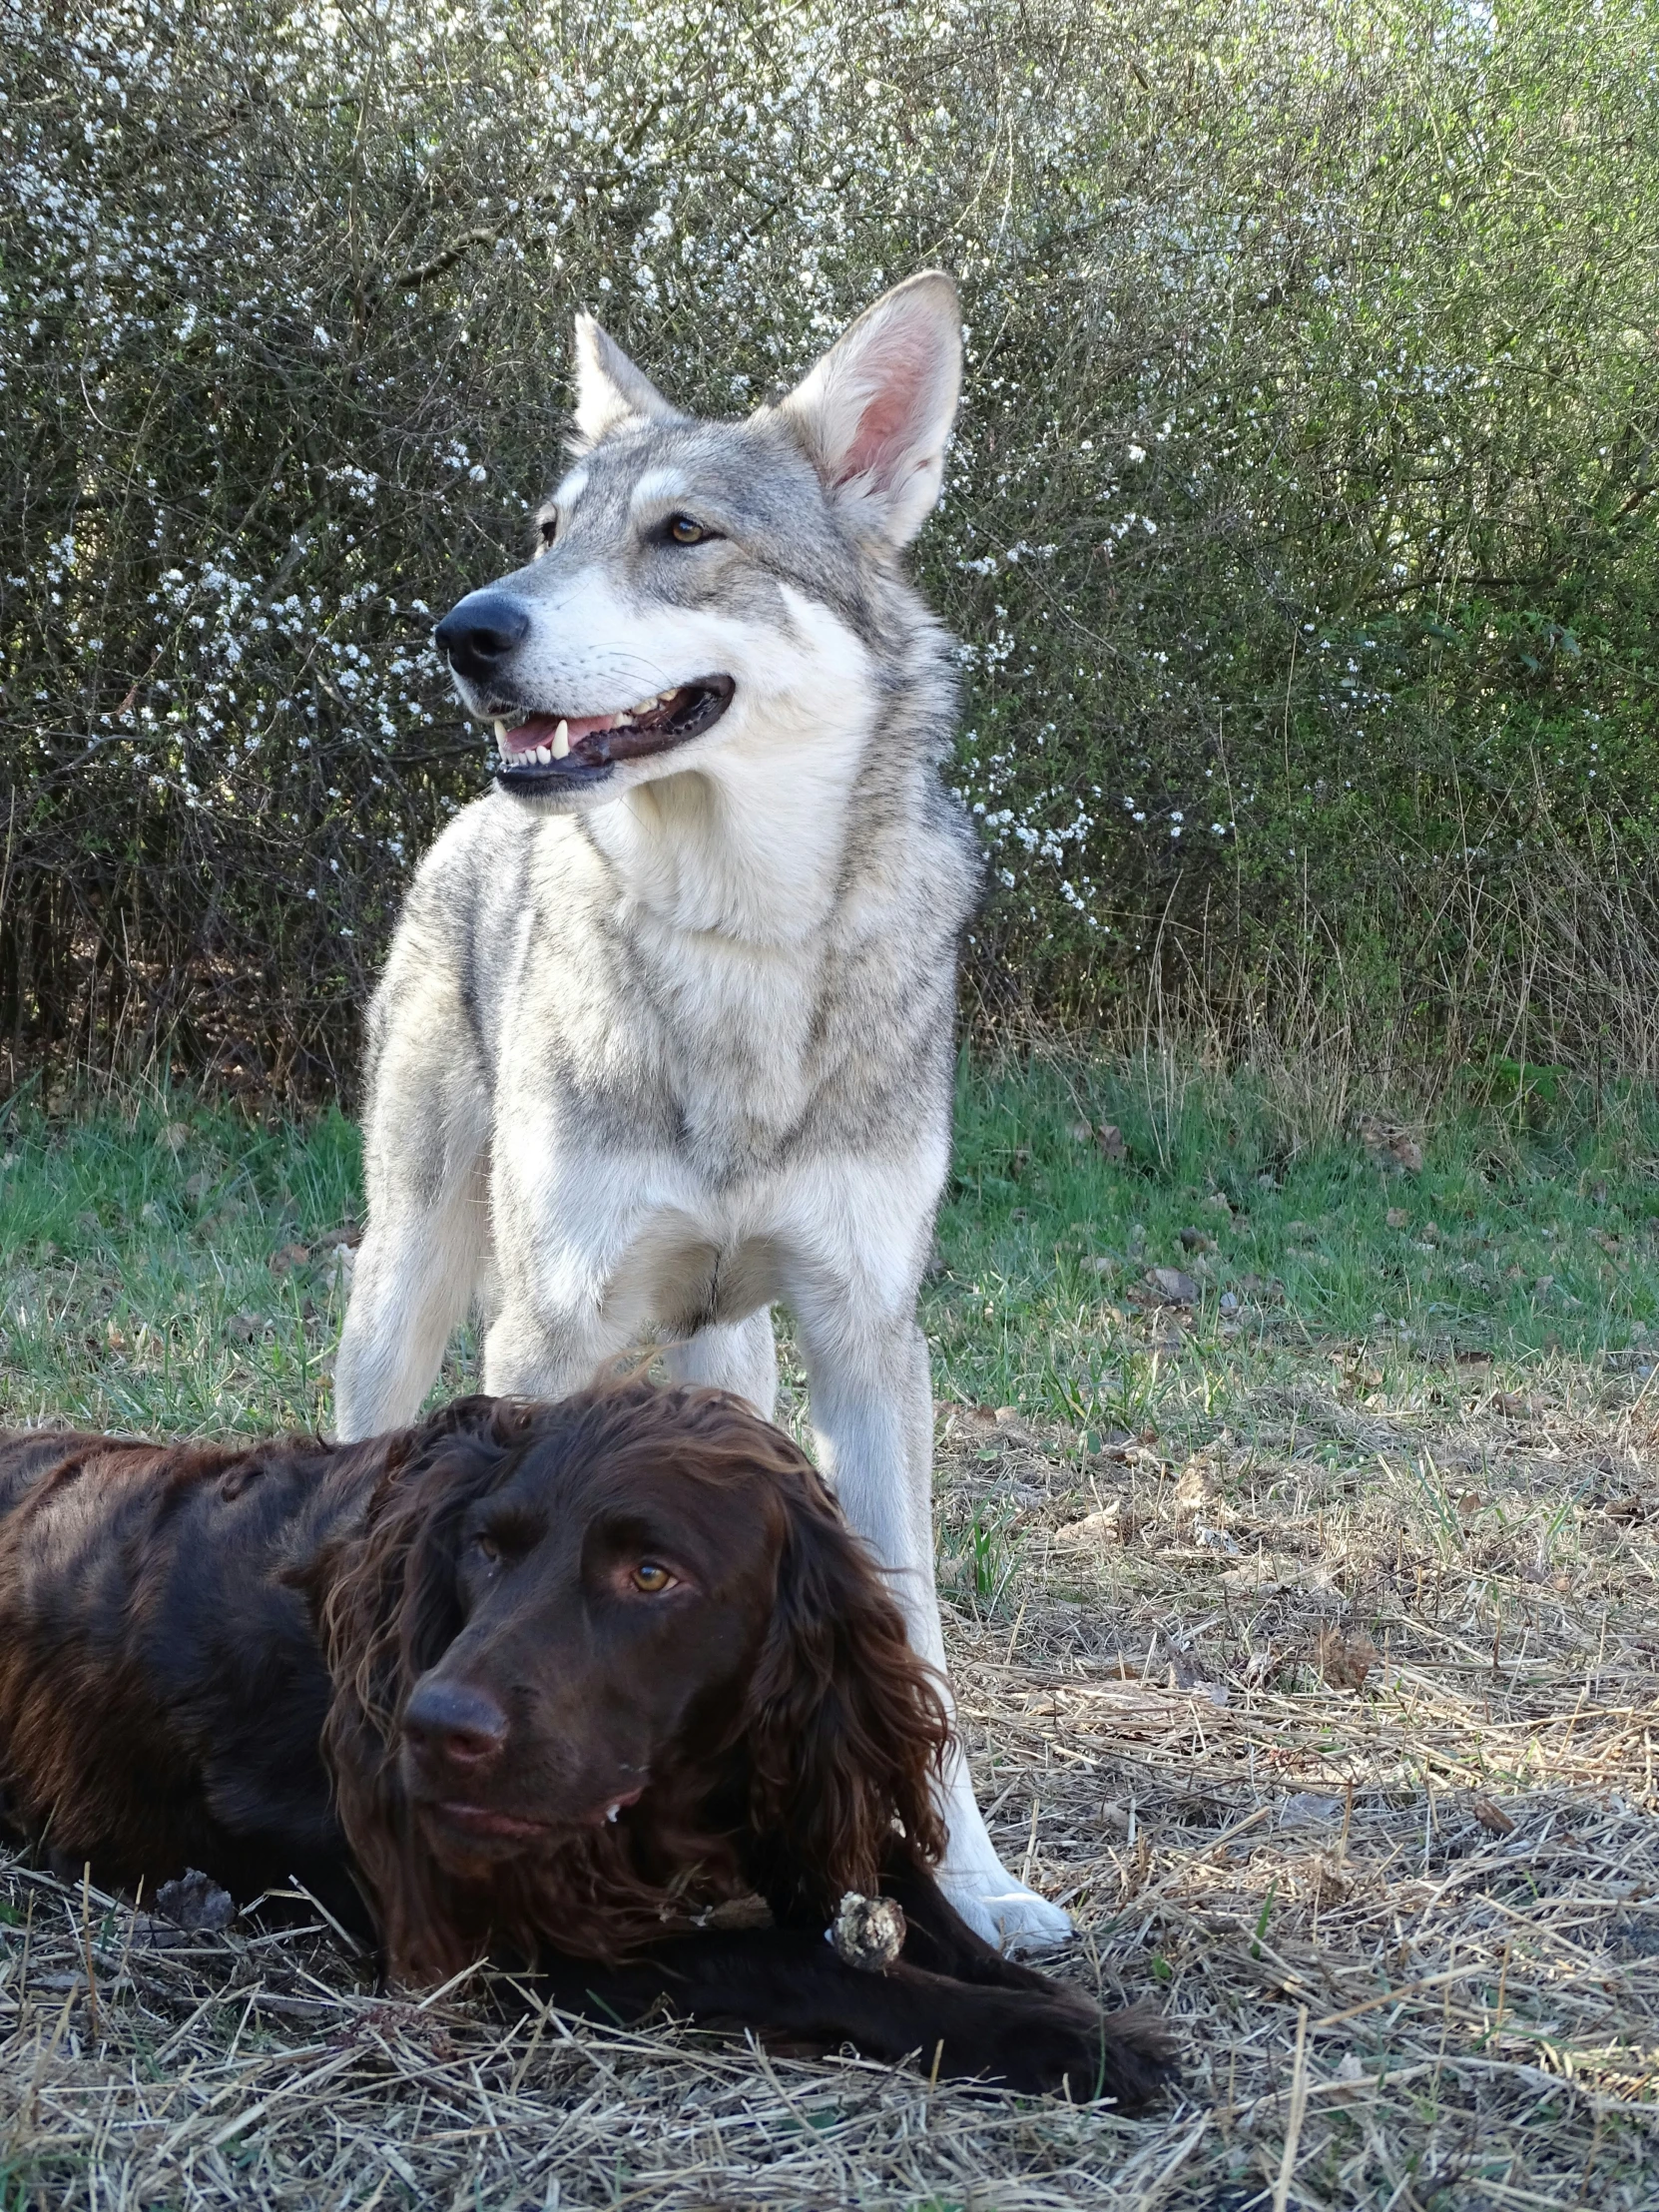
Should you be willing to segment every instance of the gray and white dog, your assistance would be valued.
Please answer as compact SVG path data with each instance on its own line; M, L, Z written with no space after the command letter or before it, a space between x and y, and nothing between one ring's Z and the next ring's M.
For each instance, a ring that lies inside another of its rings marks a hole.
M949 278L928 272L872 304L786 399L733 425L680 413L589 317L577 322L576 461L540 515L541 549L529 565L461 601L436 629L466 707L497 725L496 789L451 824L417 872L371 1012L366 1152L368 1215L335 1375L339 1435L355 1439L412 1418L470 1302L483 1312L485 1389L557 1397L631 1345L669 1342L677 1376L734 1389L770 1415L777 1390L771 1303L791 1308L806 1361L819 1453L850 1519L892 1570L916 1649L943 1669L930 1517L931 1389L915 1304L949 1152L956 954L981 871L970 824L939 778L955 714L949 640L904 577L899 556L936 503L961 374L960 314ZM946 1784L946 1890L981 1933L1019 1946L1057 1941L1070 1924L998 1862L959 1755Z

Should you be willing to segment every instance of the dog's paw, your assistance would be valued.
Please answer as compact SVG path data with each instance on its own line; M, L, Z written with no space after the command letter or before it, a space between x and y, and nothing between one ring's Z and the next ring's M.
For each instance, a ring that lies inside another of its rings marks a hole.
M1181 2078L1179 2043L1167 2022L1159 2014L1138 2005L1100 2018L1095 2095L1114 2098L1121 2105L1132 2108L1144 2104L1162 2088L1175 2085Z
M1079 2104L1108 2098L1126 2109L1138 2108L1179 2077L1176 2043L1161 2019L1137 2009L1105 2017L1081 1992L1055 1987L1047 1994L1030 1997L1002 1991L984 2007L996 2020L992 2029L987 2018L979 2051L971 2052L965 2041L945 2042L946 2057L956 2071L976 2071L986 2080L1023 2094L1063 2093Z
M1070 1938L1073 1927L1067 1914L999 1869L987 1876L972 1872L956 1876L947 1868L940 1873L940 1885L949 1903L975 1933L1008 1955L1028 1955L1052 1949Z

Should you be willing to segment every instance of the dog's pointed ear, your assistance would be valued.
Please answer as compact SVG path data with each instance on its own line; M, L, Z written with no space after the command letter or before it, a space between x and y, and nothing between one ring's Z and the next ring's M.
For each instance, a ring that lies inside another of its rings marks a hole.
M962 340L959 302L954 284L944 273L929 270L908 279L870 305L778 407L796 430L830 492L854 529L897 547L913 538L936 503L961 382Z
M631 421L673 422L684 419L589 313L576 315L574 341L576 450L585 452L611 432Z
M876 1893L883 1863L901 1842L923 1864L938 1858L945 1841L934 1793L951 1737L939 1679L909 1648L902 1615L873 1564L807 1467L786 1496L787 1519L771 1624L752 1683L743 1725L751 1772L751 1826L759 1849L754 1874L770 1901L788 1913L830 1914L844 1892Z

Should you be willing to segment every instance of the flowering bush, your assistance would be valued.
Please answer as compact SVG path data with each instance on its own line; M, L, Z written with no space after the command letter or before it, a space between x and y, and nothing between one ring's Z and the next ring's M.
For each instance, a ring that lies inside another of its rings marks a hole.
M1445 15L1425 5L933 0L879 10L813 0L476 0L0 2L0 473L6 826L0 843L0 1025L18 1047L129 1055L157 1042L296 1083L349 1064L353 1025L412 862L484 771L427 643L431 616L523 549L527 512L556 466L571 311L589 303L678 399L730 414L780 386L881 285L929 262L959 276L970 325L969 391L941 515L923 542L924 583L963 641L966 713L955 779L982 825L996 886L972 955L1049 1004L1101 1015L1155 981L1220 1011L1272 1002L1273 976L1340 961L1378 1014L1498 1050L1541 1021L1551 1055L1597 1050L1653 934L1643 872L1654 836L1654 214L1659 142L1649 31L1640 0ZM1571 885L1576 969L1541 999L1536 931ZM1617 914L1580 894L1618 880Z

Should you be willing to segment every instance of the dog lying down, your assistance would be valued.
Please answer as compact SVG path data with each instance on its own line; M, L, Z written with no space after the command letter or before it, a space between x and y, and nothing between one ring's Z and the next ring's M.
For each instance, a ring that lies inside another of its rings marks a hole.
M909 1651L898 1607L790 1438L726 1394L632 1383L545 1405L470 1397L410 1429L347 1447L299 1436L253 1445L155 1445L55 1432L0 1437L0 1811L8 1827L108 1886L156 1885L198 1868L243 1902L297 1878L342 1924L378 1940L391 1978L433 1983L487 1952L561 2007L636 2018L656 2006L825 2048L838 2044L1030 2090L1141 2101L1175 2071L1167 2031L1137 2011L1105 2016L1079 1992L998 1955L954 1914L932 1876L942 1839L932 1788L949 1736L936 1681ZM771 1925L725 1925L758 1896Z

